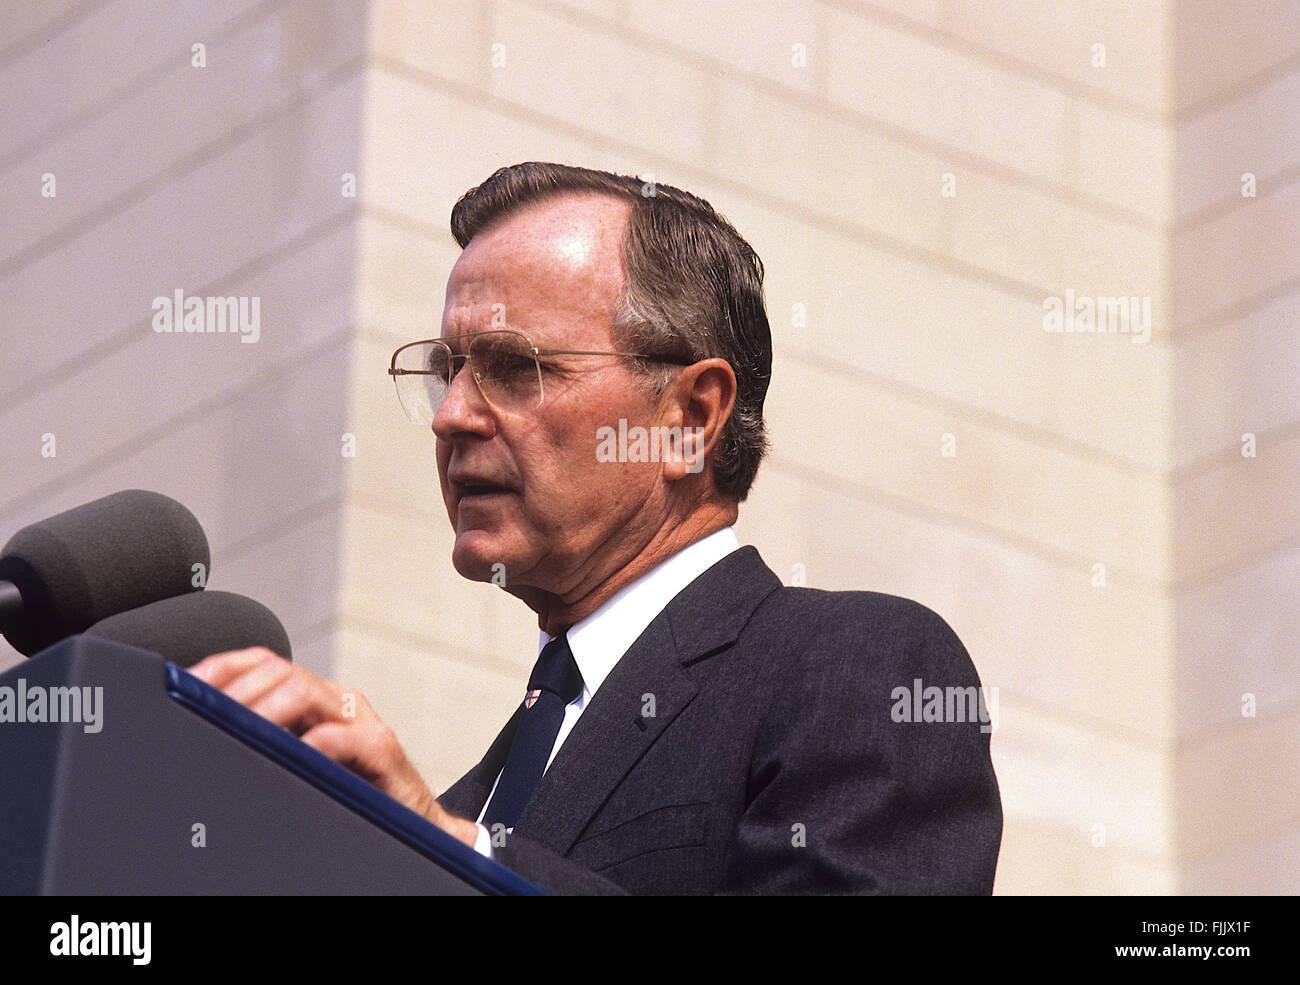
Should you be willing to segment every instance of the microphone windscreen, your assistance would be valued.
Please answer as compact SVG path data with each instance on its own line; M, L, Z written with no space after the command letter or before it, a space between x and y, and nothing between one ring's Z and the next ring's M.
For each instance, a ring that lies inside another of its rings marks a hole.
M263 645L286 659L291 659L290 643L283 625L268 608L252 599L235 593L208 590L163 600L106 618L87 629L86 634L150 650L183 667L189 667L210 654Z
M209 573L210 557L206 536L194 515L179 502L158 493L141 490L123 490L22 528L0 551L0 579L15 583L22 595L23 613L17 624L8 627L4 635L17 650L29 656L67 636L80 632L110 615L202 588ZM202 577L196 577L195 565L202 564Z

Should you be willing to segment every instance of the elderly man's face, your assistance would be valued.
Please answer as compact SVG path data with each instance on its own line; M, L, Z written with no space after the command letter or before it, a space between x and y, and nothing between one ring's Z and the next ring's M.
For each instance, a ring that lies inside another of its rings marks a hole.
M616 357L556 356L543 358L545 402L537 409L511 413L488 404L468 372L459 372L433 423L442 493L456 535L452 562L460 574L487 581L504 566L506 590L537 589L563 598L578 597L611 566L627 560L647 523L657 523L654 505L664 494L656 465L598 462L596 428L625 420L649 426L652 404L627 361ZM630 206L608 197L585 195L556 198L535 204L473 238L454 267L448 283L442 326L444 339L506 327L526 334L540 349L618 350L610 328L622 289L621 242Z

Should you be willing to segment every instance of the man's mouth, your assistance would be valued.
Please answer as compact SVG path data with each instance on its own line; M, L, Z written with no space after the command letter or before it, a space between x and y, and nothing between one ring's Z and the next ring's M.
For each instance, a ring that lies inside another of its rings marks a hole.
M456 483L460 502L473 501L481 501L491 497L510 494L513 490L502 485L486 481L474 480L464 480Z

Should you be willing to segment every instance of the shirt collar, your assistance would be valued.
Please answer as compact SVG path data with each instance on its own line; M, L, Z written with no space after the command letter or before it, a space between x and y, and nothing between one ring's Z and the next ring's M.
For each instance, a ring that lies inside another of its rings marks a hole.
M567 637L571 651L582 675L586 695L593 695L617 663L641 634L675 596L715 563L739 548L740 544L733 527L728 526L709 535L683 549L616 593L593 613L568 629ZM540 633L539 650L553 637Z

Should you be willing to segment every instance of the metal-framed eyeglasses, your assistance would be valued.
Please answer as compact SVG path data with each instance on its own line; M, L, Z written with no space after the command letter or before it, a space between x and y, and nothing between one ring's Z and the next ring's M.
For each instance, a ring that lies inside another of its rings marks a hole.
M543 358L553 356L598 356L630 358L679 365L689 365L693 360L677 357L661 357L629 352L538 348L525 334L512 330L490 330L469 335L411 342L398 348L393 354L388 373L394 380L399 401L407 415L414 423L424 426L432 424L462 364L468 364L473 378L485 400L494 408L504 412L521 413L539 408L545 399ZM464 344L465 352L458 352L448 343Z

